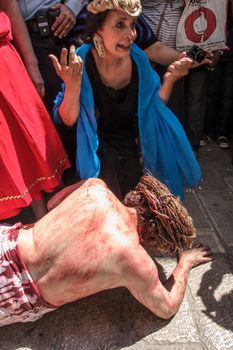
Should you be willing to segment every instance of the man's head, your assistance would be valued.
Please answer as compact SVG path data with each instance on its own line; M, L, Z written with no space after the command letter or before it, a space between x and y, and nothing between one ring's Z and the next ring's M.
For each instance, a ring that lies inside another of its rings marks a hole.
M139 226L143 226L142 236L141 237L142 243L155 246L156 250L162 253L179 252L186 248L190 248L196 235L196 231L193 224L192 218L188 215L187 211L183 206L178 198L171 194L166 186L152 176L148 175L143 175L140 180L134 191L129 192L124 199L124 203L126 206L135 208L137 212Z

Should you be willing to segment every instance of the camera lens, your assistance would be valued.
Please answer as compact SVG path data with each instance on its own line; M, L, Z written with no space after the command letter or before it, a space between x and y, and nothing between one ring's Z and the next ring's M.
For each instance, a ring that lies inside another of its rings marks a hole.
M196 54L196 58L194 59L198 62L201 62L205 57L206 53L202 50L198 51Z

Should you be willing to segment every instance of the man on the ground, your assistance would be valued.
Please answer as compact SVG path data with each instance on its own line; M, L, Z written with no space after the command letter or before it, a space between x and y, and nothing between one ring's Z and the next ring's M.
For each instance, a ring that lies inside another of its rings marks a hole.
M51 199L48 206L51 211L40 220L31 226L15 225L14 227L0 226L0 264L0 326L10 323L32 321L40 318L43 314L67 303L75 301L104 290L125 286L134 297L159 317L167 319L176 313L183 299L189 272L195 266L212 260L210 249L201 246L190 249L195 233L191 219L177 198L170 194L166 187L153 177L145 174L135 190L128 193L125 199L126 206L119 201L100 179L89 179L64 189ZM160 281L155 263L141 244L153 246L155 250L164 253L179 252L179 261L172 274L163 285Z

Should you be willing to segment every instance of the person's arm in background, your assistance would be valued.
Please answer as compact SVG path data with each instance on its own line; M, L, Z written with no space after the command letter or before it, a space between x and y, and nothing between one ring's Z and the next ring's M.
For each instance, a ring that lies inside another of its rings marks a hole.
M159 41L157 41L145 49L144 51L148 57L151 62L154 62L164 66L168 66L175 61L176 61L180 58L181 54L181 53L173 49Z
M66 37L69 32L71 31L74 26L76 22L76 18L82 7L81 0L66 0L64 4L58 3L55 4L51 6L51 10L55 10L59 9L60 13L53 25L52 28L54 35L59 37L60 38Z
M12 32L13 36L14 44L18 51L25 65L27 71L39 95L43 98L45 92L44 87L44 82L40 73L38 66L38 62L33 50L28 32L23 18L17 2L16 0L0 0L0 9L4 11L8 16L10 20L11 24Z
M137 36L135 42L135 44L141 48L146 54L148 58L151 62L159 64L164 66L168 66L172 63L180 58L181 53L159 41L156 36L147 22L146 18L142 14L138 18L136 24L136 28Z
M146 54L148 58L152 63L159 64L166 67L170 65L174 62L179 60L186 56L186 53L182 53L170 47L158 40L142 14L138 18L136 25L137 37L135 42ZM200 63L194 61L190 68L195 68L203 64L209 64L211 61L206 58ZM210 55L210 53L207 54Z

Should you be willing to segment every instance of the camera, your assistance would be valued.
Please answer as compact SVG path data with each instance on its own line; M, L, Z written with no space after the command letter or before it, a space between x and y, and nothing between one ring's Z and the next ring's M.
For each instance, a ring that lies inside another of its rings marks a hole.
M42 11L38 11L36 14L36 20L39 33L40 36L43 37L52 37L55 43L59 43L65 40L64 39L64 38L61 39L53 35L52 27L53 25L60 13L60 10L58 9L56 10L50 10L46 12Z
M195 45L193 45L186 53L188 57L191 57L189 58L193 59L199 63L203 61L203 60L206 56L207 54L204 50L199 47Z

